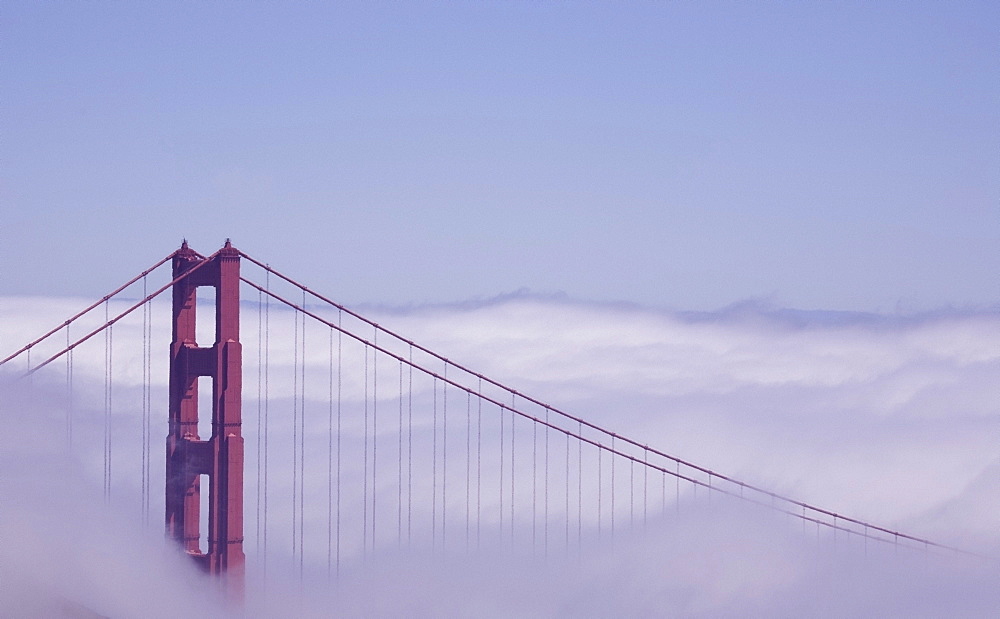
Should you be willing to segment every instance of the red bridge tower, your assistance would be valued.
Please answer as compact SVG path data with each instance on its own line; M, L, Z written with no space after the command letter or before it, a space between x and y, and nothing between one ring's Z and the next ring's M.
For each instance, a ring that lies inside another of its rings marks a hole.
M227 240L223 249L209 258L202 258L184 243L173 259L173 278L191 273L173 285L173 337L170 353L169 431L166 452L166 531L168 538L175 540L209 573L217 576L228 597L242 600L244 584L243 519L243 489L244 447L241 429L242 358L239 331L240 254ZM196 290L204 285L216 288L215 341L211 347L200 347L196 339ZM198 434L198 377L212 378L212 412L211 437L204 441ZM207 542L207 551L200 549L200 499L202 475L207 476L210 485Z

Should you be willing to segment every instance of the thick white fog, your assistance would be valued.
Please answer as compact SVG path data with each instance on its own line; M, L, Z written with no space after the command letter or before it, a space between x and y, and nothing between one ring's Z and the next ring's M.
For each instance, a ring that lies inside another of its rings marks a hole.
M1000 313L949 311L907 317L775 310L752 303L713 313L690 314L526 296L466 305L364 310L377 323L527 394L667 453L842 514L992 557L1000 555L1000 410L996 379L1000 372ZM614 544L596 543L541 559L487 551L446 557L382 550L364 560L345 554L339 581L314 574L299 580L272 558L267 590L252 589L246 612L251 615L328 615L597 616L620 615L725 616L985 616L1000 608L998 561L897 550L890 545L843 539L739 503L680 495L673 508L619 534ZM1 413L5 431L0 442L0 606L16 615L70 615L82 608L107 616L170 616L219 613L205 582L163 545L161 532L164 402L152 407L151 510L146 517L133 500L139 469L134 448L141 355L121 344L136 322L116 326L116 454L112 506L102 503L100 434L104 341L78 351L74 361L74 448L67 449L64 365L14 382L17 367L6 371ZM246 365L244 423L248 457L246 540L251 586L259 580L255 450L257 309L245 304L243 340ZM80 306L74 300L0 298L0 353L6 355ZM270 308L272 393L286 387L280 365L294 328L289 313ZM166 332L154 329L153 394L159 398L166 381ZM328 361L326 344L310 345L309 371L321 376ZM279 525L290 508L274 504L272 541L289 537ZM326 537L310 537L325 557ZM326 479L307 479L307 489L326 485ZM395 381L391 363L381 380ZM277 446L286 428L272 431Z

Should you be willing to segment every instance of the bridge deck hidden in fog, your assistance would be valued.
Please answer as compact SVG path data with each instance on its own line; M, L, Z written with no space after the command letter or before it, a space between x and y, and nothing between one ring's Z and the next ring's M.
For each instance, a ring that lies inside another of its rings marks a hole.
M951 548L789 498L673 456L639 440L617 434L501 384L381 326L315 292L226 243L206 257L186 244L130 281L0 362L34 380L65 389L66 446L103 460L104 500L138 509L140 519L149 520L153 487L164 487L165 534L213 576L233 600L244 596L246 560L261 579L271 570L338 578L342 561L373 558L384 549L404 548L444 555L491 551L537 555L574 552L593 542L613 544L616 532L642 532L650 518L678 508L683 494L782 513L806 530L843 537L849 544L888 543L900 548L962 552ZM156 387L166 347L156 342L166 323L158 297L171 290L168 389ZM160 453L154 415L168 399L166 449ZM172 266L170 281L150 291L149 283L168 261ZM103 403L96 398L103 370ZM252 361L245 373L244 345ZM256 280L241 272L241 264L252 270Z

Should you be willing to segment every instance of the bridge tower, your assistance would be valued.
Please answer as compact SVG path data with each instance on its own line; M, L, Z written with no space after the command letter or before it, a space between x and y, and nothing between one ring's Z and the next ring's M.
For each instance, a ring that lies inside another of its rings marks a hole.
M169 401L169 430L166 449L166 478L165 517L167 538L177 541L204 570L218 577L227 597L242 601L244 587L243 502L244 447L241 430L242 354L239 333L240 253L227 240L223 249L211 257L202 258L184 243L173 259L173 279L191 273L173 285L173 335L170 352ZM197 289L208 285L216 289L215 342L210 346L200 346L196 339L196 311ZM198 435L198 377L212 377L211 438L203 438ZM207 551L200 548L201 476L206 476L209 483Z

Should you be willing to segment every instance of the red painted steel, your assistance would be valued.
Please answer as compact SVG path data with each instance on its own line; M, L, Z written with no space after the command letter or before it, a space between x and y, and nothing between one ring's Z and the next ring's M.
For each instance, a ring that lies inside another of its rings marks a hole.
M177 541L195 561L209 573L218 576L223 588L230 599L242 600L244 590L243 501L244 446L241 430L242 352L239 337L240 254L227 240L225 246L213 256L204 259L185 244L173 256L173 322L173 338L170 351L169 428L166 453L166 530L168 538ZM197 287L211 286L216 289L216 338L212 347L201 347L196 340L196 311ZM201 375L213 378L212 435L206 440L198 436L198 379ZM207 475L210 481L207 552L200 551L200 475Z

